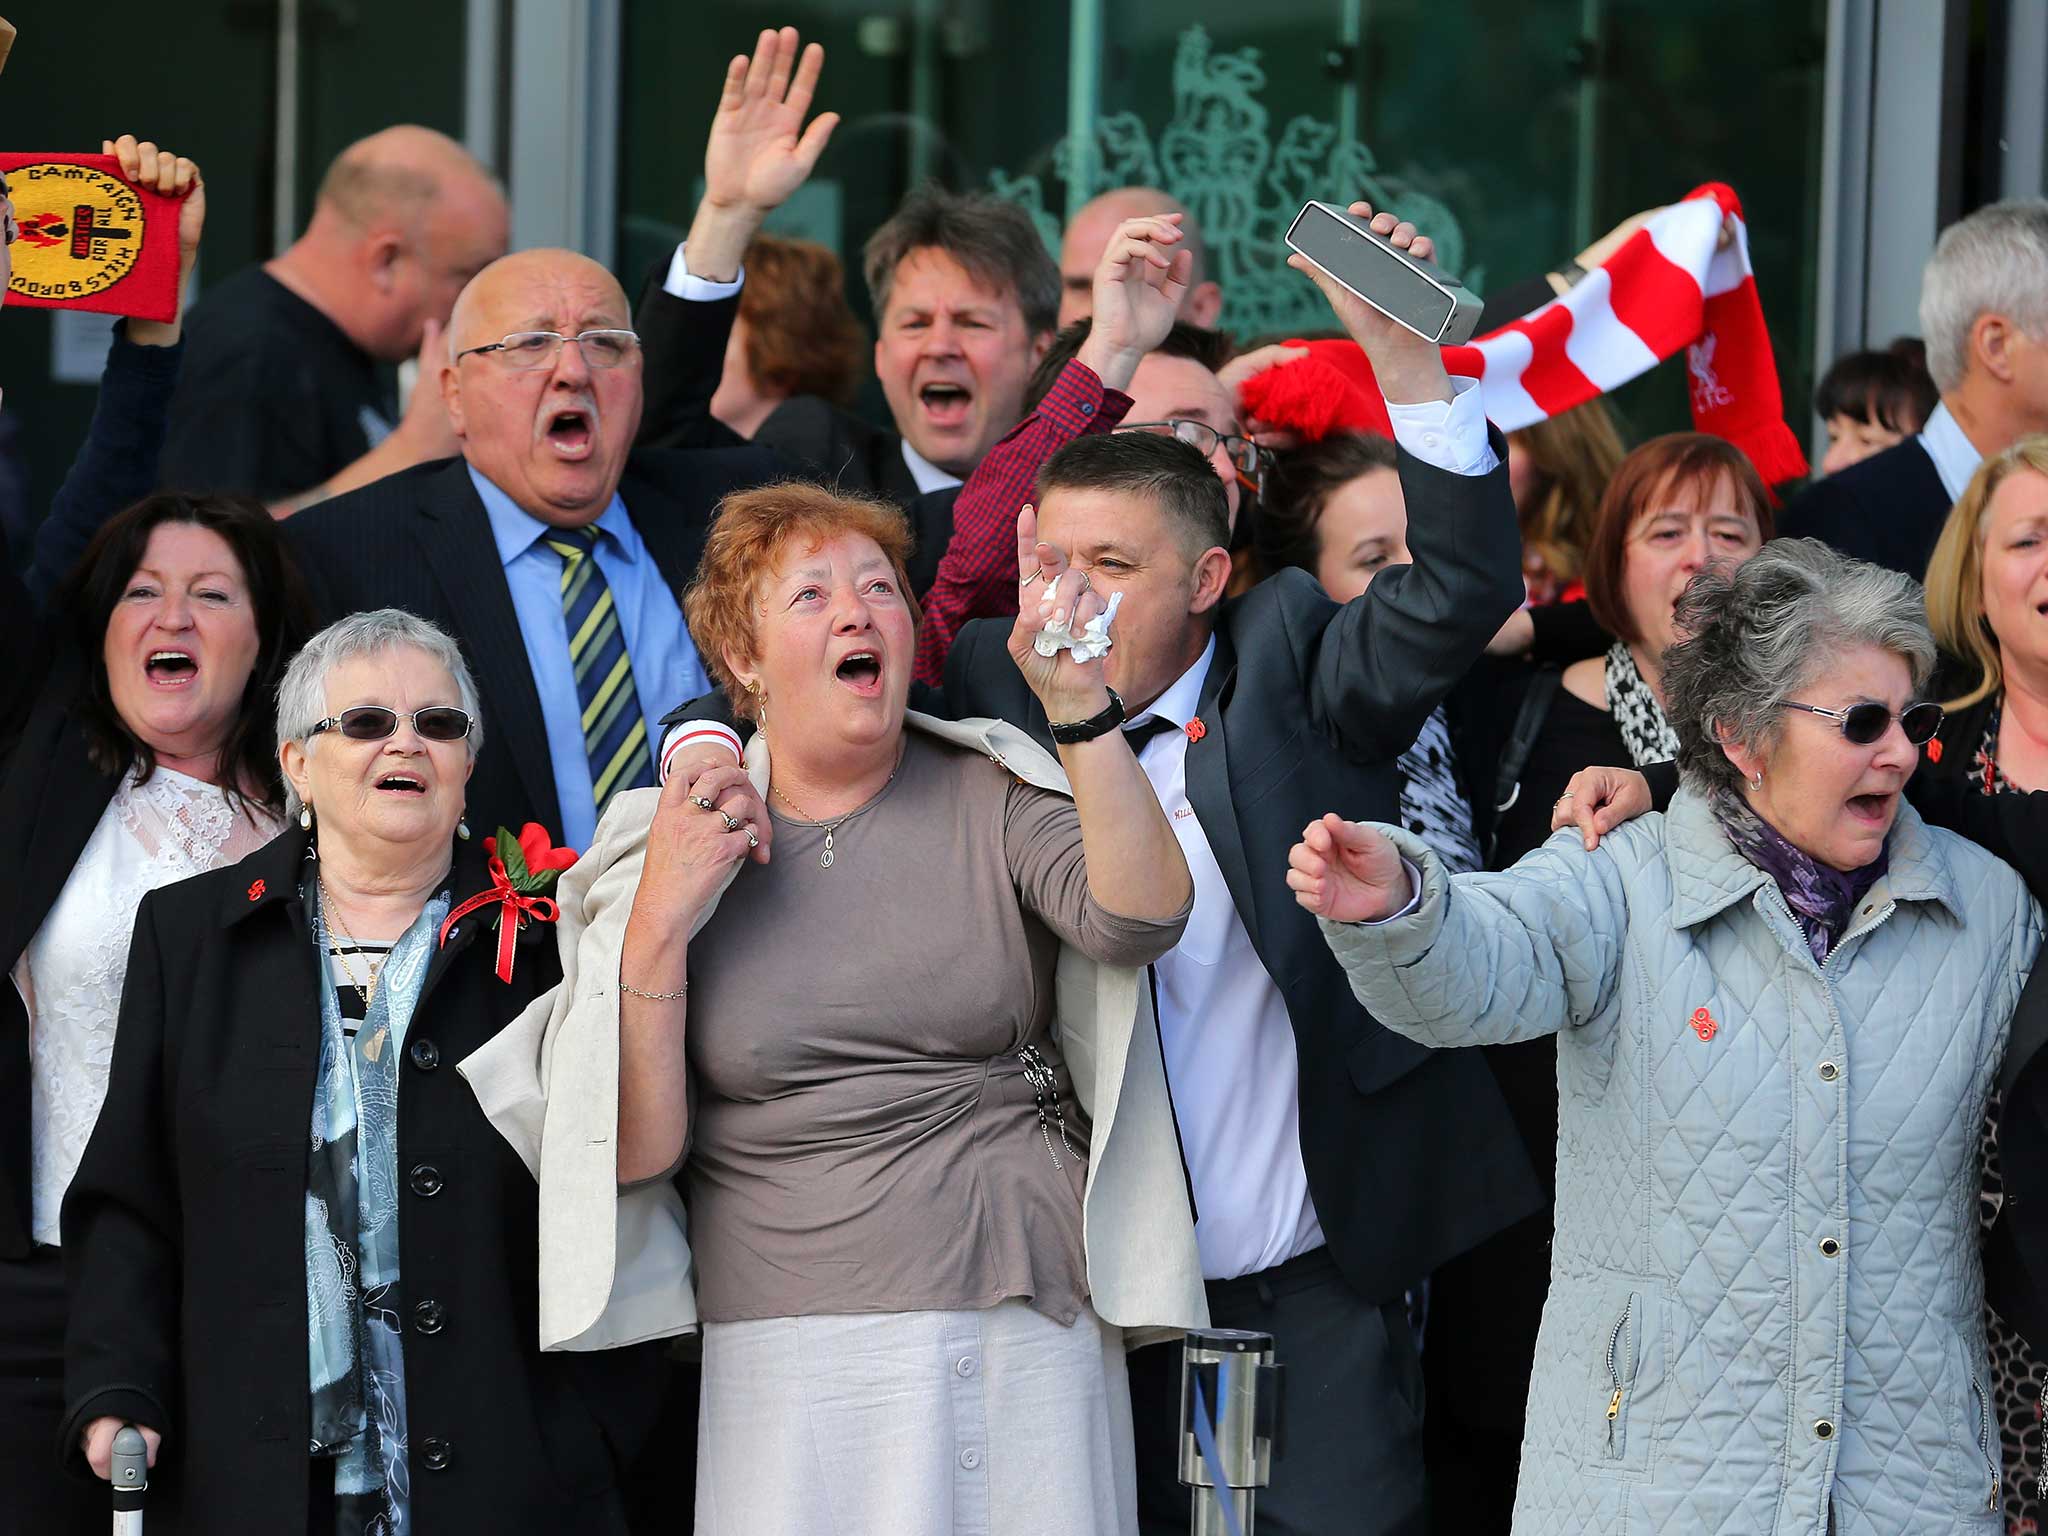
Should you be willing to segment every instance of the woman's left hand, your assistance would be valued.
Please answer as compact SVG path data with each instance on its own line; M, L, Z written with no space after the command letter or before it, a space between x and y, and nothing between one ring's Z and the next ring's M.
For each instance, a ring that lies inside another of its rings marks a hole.
M177 156L149 141L139 141L132 135L123 135L117 140L103 141L102 153L116 158L125 179L161 195L181 198L178 223L179 258L178 299L180 306L198 254L206 213L204 185L198 166L189 158ZM144 345L170 345L178 339L180 321L176 315L170 322L129 321L127 329L130 339Z
M1009 651L1052 723L1069 723L1092 718L1109 705L1102 658L1083 662L1064 649L1047 658L1038 654L1033 641L1051 622L1061 621L1076 635L1106 607L1103 598L1088 583L1087 574L1070 566L1064 551L1038 539L1035 507L1026 503L1018 518L1019 612L1009 642Z

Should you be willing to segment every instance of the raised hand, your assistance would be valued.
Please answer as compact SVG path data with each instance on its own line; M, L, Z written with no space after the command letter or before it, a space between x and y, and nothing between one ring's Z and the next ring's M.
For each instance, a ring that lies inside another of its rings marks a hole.
M1287 265L1307 275L1323 294L1346 333L1366 351L1383 394L1390 403L1418 403L1430 400L1451 400L1452 394L1438 346L1386 317L1297 253L1288 257ZM1347 211L1355 217L1369 220L1370 228L1419 261L1433 261L1434 242L1389 212L1374 213L1369 203L1353 202Z
M1108 706L1103 657L1083 662L1064 649L1051 657L1039 656L1034 643L1039 633L1053 620L1065 621L1075 634L1105 608L1101 595L1088 585L1086 574L1071 567L1063 550L1038 539L1035 508L1027 502L1018 518L1019 611L1007 648L1051 722L1068 723L1091 718Z
M1330 813L1310 824L1290 853L1287 881L1299 904L1317 916L1340 922L1378 921L1401 909L1413 896L1412 882L1393 843L1377 830Z
M743 767L729 763L708 769L691 778L674 771L663 786L648 834L642 876L634 904L634 915L659 919L674 932L687 933L699 912L717 895L732 866L759 849L761 822L767 821Z
M102 153L117 158L122 175L133 183L166 196L182 197L178 225L179 260L178 289L180 306L198 254L206 213L204 184L198 168L190 158L179 157L149 141L139 141L132 135L123 135L115 140L103 140ZM168 322L128 321L128 338L142 345L170 345L177 340L180 329L179 316Z
M836 113L825 112L805 126L825 58L822 46L814 42L799 52L800 38L795 27L763 30L752 58L739 54L730 61L707 143L705 159L706 202L721 207L744 207L762 214L779 206L808 178L840 119Z
M1093 319L1090 334L1079 355L1111 388L1124 388L1144 356L1164 340L1175 321L1192 273L1192 252L1172 249L1186 239L1180 225L1184 216L1177 212L1124 220L1108 243L1093 277Z

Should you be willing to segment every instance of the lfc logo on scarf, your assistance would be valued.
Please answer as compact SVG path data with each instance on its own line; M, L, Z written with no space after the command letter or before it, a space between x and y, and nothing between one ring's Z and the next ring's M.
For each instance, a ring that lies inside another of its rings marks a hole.
M179 200L138 186L121 177L118 161L112 155L0 153L0 169L8 184L19 233L12 247L8 303L30 307L75 309L159 321L174 319L177 305Z

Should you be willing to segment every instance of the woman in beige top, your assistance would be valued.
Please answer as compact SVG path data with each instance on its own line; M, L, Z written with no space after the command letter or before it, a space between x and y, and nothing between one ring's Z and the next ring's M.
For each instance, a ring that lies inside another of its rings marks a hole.
M720 511L686 607L690 630L721 684L767 740L774 858L731 873L762 842L755 824L723 808L759 809L738 767L674 777L661 794L620 956L619 1179L628 1184L681 1167L705 1338L697 1530L727 1532L1135 1531L1135 1500L1121 1336L1091 1308L1081 1218L1089 1132L1051 1024L1055 954L1063 942L1103 965L1142 966L1172 946L1189 909L1192 887L1173 835L1120 730L1060 748L1073 799L1023 783L998 763L905 722L917 617L902 571L908 535L895 508L789 484L730 497ZM1037 655L1032 640L1057 615L1078 631L1101 605L1073 576L1060 583L1056 610L1035 596L1065 571L1062 555L1020 537L1027 593L1010 648L1053 722L1087 722L1110 707L1100 662Z

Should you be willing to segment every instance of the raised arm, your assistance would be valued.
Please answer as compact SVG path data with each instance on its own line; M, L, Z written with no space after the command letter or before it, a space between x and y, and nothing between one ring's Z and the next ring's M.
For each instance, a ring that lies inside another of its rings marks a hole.
M1169 333L1192 264L1190 254L1173 249L1183 241L1179 213L1125 220L1106 247L1094 279L1095 311L1086 340L1029 416L989 451L964 484L954 504L952 535L924 601L914 677L935 689L944 685L946 657L961 628L978 617L1008 618L1017 612L1014 538L1019 515L1032 501L1040 468L1062 446L1080 436L1115 430L1133 404L1125 392L1141 359Z
M182 361L182 318L175 314L167 323L128 319L116 323L88 433L34 538L22 582L35 606L43 606L106 520L156 488L170 405ZM183 200L179 211L179 294L181 300L202 240L206 208L203 178L194 162L129 135L103 142L103 153L115 156L125 179Z
M730 446L740 438L710 416L710 403L722 375L726 345L737 310L744 252L765 219L807 180L838 122L837 113L823 113L805 125L822 69L825 51L817 42L803 48L795 27L762 30L754 55L731 58L705 146L705 190L685 239L663 271L649 281L635 316L646 360L646 401L638 441L643 446L686 448Z
M1461 679L1523 600L1519 530L1504 463L1504 447L1486 427L1475 381L1449 379L1438 347L1388 319L1297 254L1288 263L1314 280L1351 338L1366 352L1388 406L1400 451L1398 471L1406 504L1412 565L1383 572L1362 595L1298 637L1307 667L1311 721L1362 761L1392 758L1409 746L1431 711ZM1411 255L1427 262L1434 247L1409 224L1355 202L1350 210Z
M1057 745L1079 815L1089 894L1101 909L1121 917L1162 923L1186 913L1193 889L1183 853L1153 789L1122 730L1112 726L1091 739ZM1009 651L1054 726L1092 720L1110 706L1101 657L1083 663L1065 651L1047 659L1034 649L1034 639L1057 614L1077 633L1103 609L1102 598L1092 590L1068 578L1066 552L1037 540L1035 512L1026 507L1017 521L1014 571L1022 572L1024 589L1038 595L1023 605L1012 631Z
M1509 1043L1586 1025L1601 1017L1619 980L1627 907L1612 857L1548 844L1505 873L1450 877L1421 840L1395 828L1328 817L1310 825L1290 855L1289 883L1301 905L1315 914L1359 1001L1386 1027L1432 1048Z

